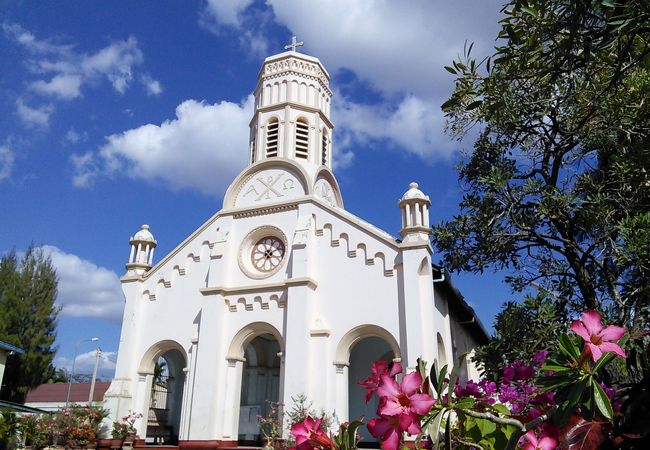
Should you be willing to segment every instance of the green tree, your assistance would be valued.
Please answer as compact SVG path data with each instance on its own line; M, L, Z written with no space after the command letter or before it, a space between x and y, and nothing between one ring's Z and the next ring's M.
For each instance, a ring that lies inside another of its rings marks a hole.
M508 302L503 305L502 311L497 314L494 325L494 334L490 343L477 348L473 358L481 365L485 376L496 381L502 376L502 369L505 364L511 363L518 359L526 361L538 351L547 349L550 342L557 342L560 334L566 331L568 324L568 319L565 310L556 302L543 295L527 295L523 302Z
M459 215L434 227L434 243L443 255L443 264L452 270L480 273L487 269L507 270L507 280L515 291L537 290L555 301L570 313L587 308L603 309L634 331L642 330L649 323L650 273L650 106L650 3L646 0L510 0L503 8L504 17L495 54L479 62L471 56L471 46L447 70L457 75L455 90L443 107L448 119L448 131L459 139L475 136L472 150L459 165L459 177L465 188Z
M26 353L8 358L0 398L22 404L29 389L45 382L53 376L54 370L52 363L56 350L53 346L56 335L56 319L59 309L54 305L57 291L57 276L49 258L42 251L31 246L19 261L14 251L0 258L0 335L0 339L22 348Z

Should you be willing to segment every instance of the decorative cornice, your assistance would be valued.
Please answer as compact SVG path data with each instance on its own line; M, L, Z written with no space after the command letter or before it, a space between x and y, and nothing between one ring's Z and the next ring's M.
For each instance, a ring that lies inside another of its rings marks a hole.
M290 203L282 205L267 207L254 207L250 209L243 211L239 212L235 212L232 214L234 218L238 218L251 217L263 215L273 214L286 211L292 210L297 208L297 203Z
M253 116L249 122L249 126L255 122L259 113L277 111L283 110L287 105L293 109L315 114L318 114L320 118L330 129L334 129L334 125L330 118L326 116L322 109L315 107L290 101L284 101L286 102L277 103L257 108ZM263 126L264 124L259 125Z
M318 282L308 277L298 278L288 279L282 282L242 286L232 287L227 287L223 286L203 288L199 290L204 296L221 294L225 296L228 295L250 293L261 292L273 290L282 290L291 287L302 286L306 286L313 290L317 289Z
M427 249L427 250L431 256L433 253L430 243L427 239L423 239L418 241L412 242L403 241L400 245L400 249L409 249L407 250L416 249Z
M318 81L321 85L329 91L329 79L328 75L324 70L319 62L304 60L295 56L290 56L274 61L265 62L259 76L259 80L273 78L287 74L291 74L300 76Z

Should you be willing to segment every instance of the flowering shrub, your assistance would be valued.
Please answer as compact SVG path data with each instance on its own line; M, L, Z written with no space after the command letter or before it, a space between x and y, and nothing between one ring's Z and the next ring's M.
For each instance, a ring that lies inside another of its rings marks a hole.
M18 423L18 432L24 445L39 448L48 446L63 445L67 447L85 446L95 442L102 420L107 416L107 412L102 408L86 406L73 406L62 409L54 413L37 415L31 414L22 416Z
M458 373L463 357L449 374L446 366L439 370L435 365L429 373L424 362L418 359L418 370L403 377L400 385L395 378L402 370L396 363L390 370L386 363L378 362L373 364L371 377L359 383L367 389L366 401L375 394L379 396L378 417L370 420L367 425L370 433L381 440L382 450L397 450L402 445L404 433L416 437L416 445L422 446L423 435L428 433L430 441L425 444L438 449L443 437L445 448L513 449L517 447L550 450L563 443L580 443L582 449L599 447L606 438L604 427L612 421L616 409L612 404L614 392L598 380L598 375L606 365L616 357L626 357L622 347L626 343L625 329L611 325L603 328L599 312L587 310L579 320L574 321L570 327L575 335L561 334L558 352L552 354L547 351L538 352L529 363L519 360L503 368L502 376L498 383L489 380L469 381L464 385L458 384ZM585 431L585 423L591 430L600 426L598 435Z
M274 402L266 400L269 406L268 412L266 416L260 415L256 415L259 422L260 430L264 440L265 445L264 448L269 449L274 448L274 443L280 439L282 434L282 415L280 410L283 405L281 402Z
M314 419L309 416L301 422L297 423L292 426L290 431L296 441L296 446L291 450L349 450L356 449L360 438L356 431L361 424L361 421L357 421L341 424L336 435L328 434L322 427L322 419Z
M113 422L111 436L114 439L119 439L123 441L130 435L136 435L136 430L134 426L135 422L143 416L141 413L136 413L130 410L127 415L121 418L121 420Z
M285 449L294 445L295 436L292 434L293 439L286 441L282 441L283 424L290 431L295 424L303 423L308 417L311 421L318 417L318 423L322 431L327 433L335 419L333 415L322 409L318 411L312 408L312 403L305 394L299 394L291 397L292 405L290 409L283 409L285 405L281 402L277 402L267 401L269 408L266 416L260 415L257 416L260 428L260 432L263 438L266 449L279 448Z
M415 437L415 447L438 449L444 441L444 448L549 450L557 448L579 448L583 450L603 448L609 438L615 416L621 405L614 391L598 379L605 366L617 357L626 358L623 348L628 339L625 329L612 325L603 328L600 313L589 310L570 325L571 334L560 334L557 352L541 351L534 355L529 363L519 360L502 368L502 377L496 382L486 379L458 384L458 375L464 355L448 374L447 365L439 370L435 365L429 373L424 361L418 360L417 371L404 375L399 383L396 377L403 371L398 362L391 367L384 361L373 362L370 376L358 384L367 389L366 402L374 395L379 395L378 416L367 423L370 434L379 439L383 450L396 450L402 447L405 433ZM297 450L338 450L355 448L357 444L356 426L342 425L337 436L329 436L320 427L320 422L310 417L290 429L296 438ZM614 446L619 449L623 440L618 438ZM634 436L628 433L625 438L638 439L641 435Z

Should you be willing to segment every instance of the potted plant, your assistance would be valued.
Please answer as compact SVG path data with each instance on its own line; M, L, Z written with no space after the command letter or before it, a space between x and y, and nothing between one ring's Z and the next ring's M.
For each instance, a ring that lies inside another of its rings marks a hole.
M121 448L127 438L132 437L131 442L135 439L136 431L134 425L137 420L142 417L142 414L130 411L127 415L121 418L121 420L113 422L113 425L111 433L112 440L111 444L111 448Z

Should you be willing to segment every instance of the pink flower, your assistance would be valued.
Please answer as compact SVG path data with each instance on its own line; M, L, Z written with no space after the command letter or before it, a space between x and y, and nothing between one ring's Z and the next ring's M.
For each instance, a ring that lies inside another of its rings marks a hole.
M367 403L379 386L381 376L386 374L392 377L402 372L402 366L397 362L394 363L389 371L387 362L383 360L373 361L371 368L372 374L366 379L357 383L368 390L365 395L365 401Z
M624 328L614 325L610 325L603 329L600 314L594 310L587 310L582 315L580 320L573 321L570 327L572 331L584 339L594 362L598 361L604 353L612 352L621 357L625 358L626 356L621 347L617 344L613 342L621 338L627 332Z
M290 432L296 439L296 450L311 450L315 448L324 448L328 449L333 448L333 443L332 441L321 428L322 419L316 420L309 416L304 421L292 425Z
M413 372L405 375L400 386L393 378L388 375L382 375L380 384L377 389L378 394L381 398L381 402L377 412L381 415L391 416L416 414L420 416L428 412L435 402L434 398L427 394L417 393L422 383L422 379L418 372Z
M558 444L557 440L551 437L547 436L543 437L538 440L534 430L531 430L526 433L524 437L528 442L523 448L523 450L555 450Z
M398 450L402 432L407 431L412 435L418 435L421 431L419 416L412 414L400 414L402 415L390 416L383 415L378 418L373 418L368 422L367 427L372 436L381 440L381 446L382 450Z

